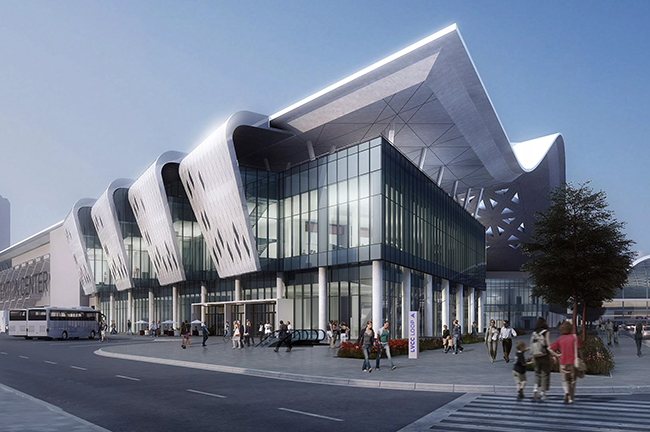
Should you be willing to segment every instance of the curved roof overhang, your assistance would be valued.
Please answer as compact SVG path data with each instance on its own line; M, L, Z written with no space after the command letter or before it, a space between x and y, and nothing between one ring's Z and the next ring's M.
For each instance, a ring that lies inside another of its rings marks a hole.
M83 234L79 217L80 210L84 208L92 208L96 200L94 199L84 198L79 200L74 204L72 209L65 219L63 225L65 235L68 246L72 254L75 265L77 269L80 283L86 296L96 292L96 288L93 271L89 261L85 239Z
M276 131L283 130L294 134L261 143L239 159L240 163L263 168L285 168L329 153L334 149L344 147L382 135L432 179L441 179L441 186L449 192L453 187L482 188L510 182L539 164L553 143L562 137L558 134L516 144L516 151L506 134L456 26L452 25L326 88L270 116L268 129ZM269 164L270 154L275 158L276 164Z

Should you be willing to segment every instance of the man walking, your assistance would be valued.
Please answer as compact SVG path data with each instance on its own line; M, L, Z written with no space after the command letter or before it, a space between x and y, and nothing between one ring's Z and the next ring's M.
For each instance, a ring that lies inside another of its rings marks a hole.
M459 348L461 335L461 331L462 331L458 320L454 320L453 323L452 332L451 330L454 349L453 355L454 354L458 354L459 352Z
M619 325L617 321L613 322L613 340L615 345L618 345L619 343Z
M203 341L202 346L205 347L206 347L206 342L208 339L210 333L205 323L202 323L202 327L201 327L203 335Z
M279 349L283 343L286 343L287 333L287 327L281 319L280 321L279 333L278 338L279 338L278 343L274 351L278 353ZM291 349L287 348L287 352L291 351L289 350Z
M501 329L499 339L501 340L503 349L503 355L507 364L509 361L509 357L512 347L512 338L516 338L517 334L515 330L509 327L509 320L504 320L503 326Z

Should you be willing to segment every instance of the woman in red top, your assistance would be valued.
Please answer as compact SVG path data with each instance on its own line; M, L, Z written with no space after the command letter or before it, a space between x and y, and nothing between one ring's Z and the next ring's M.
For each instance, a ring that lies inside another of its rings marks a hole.
M562 381L562 385L565 392L564 402L572 404L574 399L576 380L576 373L574 365L575 355L575 346L576 340L578 349L580 349L580 342L575 334L572 333L574 327L570 322L566 321L560 325L559 329L561 336L550 345L550 353L559 358L560 366L560 370ZM561 351L559 355L555 352L558 350Z

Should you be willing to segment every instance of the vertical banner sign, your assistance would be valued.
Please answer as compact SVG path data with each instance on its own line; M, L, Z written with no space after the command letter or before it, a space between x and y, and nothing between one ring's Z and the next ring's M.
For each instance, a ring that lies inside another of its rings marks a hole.
M417 359L419 352L419 328L418 311L410 311L408 317L409 315L408 324L408 359Z

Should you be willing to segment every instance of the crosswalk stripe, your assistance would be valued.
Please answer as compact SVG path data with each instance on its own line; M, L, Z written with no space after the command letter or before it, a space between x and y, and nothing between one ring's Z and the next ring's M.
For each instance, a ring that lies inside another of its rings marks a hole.
M617 432L647 430L647 426L650 422L650 401L630 401L622 399L615 400L610 396L594 396L578 397L573 404L564 404L563 397L553 395L543 402L530 399L519 400L514 396L467 394L465 398L461 397L404 428L401 432L440 431L475 431L479 429L483 432L509 432L539 430L551 432Z

